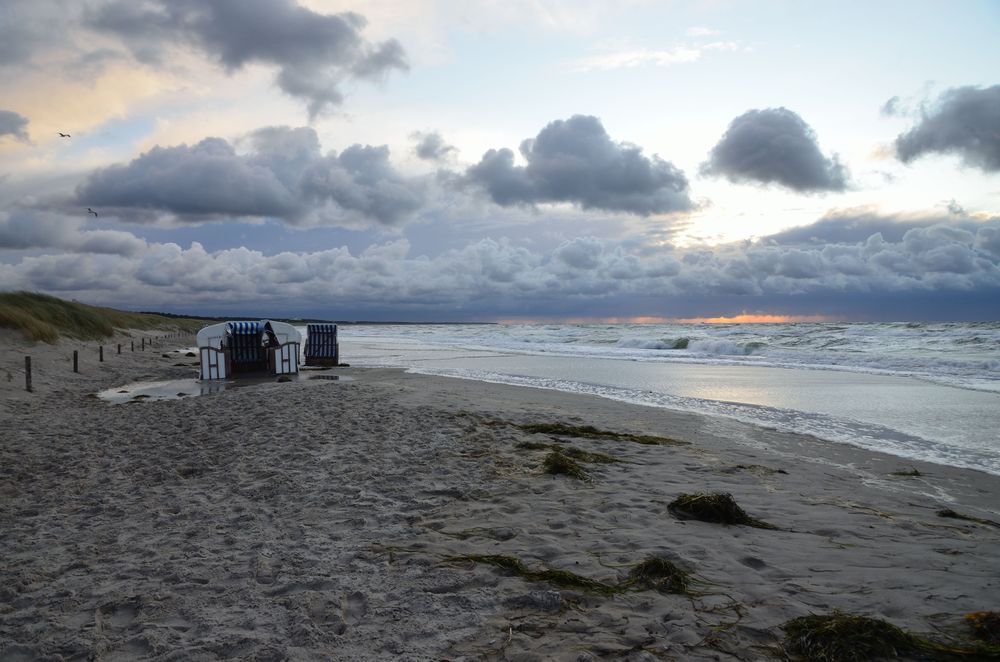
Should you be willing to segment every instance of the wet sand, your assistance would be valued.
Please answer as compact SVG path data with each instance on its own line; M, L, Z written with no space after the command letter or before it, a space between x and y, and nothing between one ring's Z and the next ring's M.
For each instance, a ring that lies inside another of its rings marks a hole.
M833 609L879 617L916 632L963 634L965 612L997 608L1000 583L1000 526L938 517L941 508L1000 522L1000 478L979 472L921 463L713 418L577 395L381 370L335 369L354 381L313 380L277 381L195 397L110 404L92 395L130 382L191 378L195 359L168 353L169 346L97 360L96 343L27 346L8 333L0 357L0 659L313 660L772 659L785 620ZM508 555L534 570L567 570L612 586L625 582L631 566L652 556L666 557L694 574L693 596L634 589L608 596L517 577L487 564L448 559L460 555ZM749 514L779 528L772 530L680 520L666 507L677 495L694 492L729 492ZM688 445L666 446L532 434L514 424L556 422L679 439ZM554 444L613 455L620 463L587 465L591 481L541 473L545 451L522 445ZM23 355L32 355L35 393L23 391ZM81 349L81 374L71 373L72 349ZM915 467L920 476L892 475Z

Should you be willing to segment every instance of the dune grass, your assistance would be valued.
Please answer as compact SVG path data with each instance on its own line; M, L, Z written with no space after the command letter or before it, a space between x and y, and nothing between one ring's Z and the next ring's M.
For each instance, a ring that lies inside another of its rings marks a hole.
M203 320L170 317L145 313L135 313L77 303L42 294L23 291L0 293L0 327L13 329L21 332L27 340L53 343L61 337L83 340L97 340L109 337L118 329L135 329L195 332L205 324Z

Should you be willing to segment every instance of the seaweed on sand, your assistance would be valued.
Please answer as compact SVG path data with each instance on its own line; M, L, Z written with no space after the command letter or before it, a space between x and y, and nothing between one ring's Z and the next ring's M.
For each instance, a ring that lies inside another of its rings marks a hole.
M821 662L865 662L873 659L895 657L924 648L920 639L883 620L861 616L855 616L835 611L826 615L813 614L793 619L780 626L785 631L784 646L788 652L803 656L810 661Z
M978 518L962 514L959 513L951 509L946 508L937 511L937 515L941 517L963 520L989 526L1000 527L1000 523L988 519Z
M785 631L784 647L787 652L803 656L808 660L818 662L864 662L868 660L917 655L922 659L950 660L959 659L976 659L981 660L1000 659L1000 646L980 642L964 649L932 641L910 633L881 619L851 615L836 610L826 615L813 614L790 620L780 627ZM990 612L979 612L966 615L966 619L977 614Z
M543 460L543 473L556 475L561 474L570 476L577 479L586 481L590 480L590 474L578 462L567 456L558 450L553 450Z
M601 430L591 426L572 426L560 423L537 423L519 425L515 426L526 432L571 437L595 439L608 439L632 442L647 445L688 445L689 442L682 441L670 438L650 435L640 435Z
M978 639L988 644L1000 646L1000 613L992 611L979 611L965 614L965 620L973 631L973 635Z
M568 571L547 569L536 571L530 570L519 558L501 555L483 555L471 554L447 557L446 561L457 562L468 562L489 564L529 581L545 582L561 588L574 589L604 595L611 595L623 589L584 577Z
M516 443L516 448L527 450L550 450L561 453L570 458L583 462L601 464L621 463L625 461L607 454L587 451L570 446L527 441Z
M924 475L916 468L912 468L908 470L899 470L894 472L890 475L901 477L919 477Z
M775 526L749 516L735 501L730 493L697 493L695 494L683 494L674 499L668 506L668 510L677 517L681 519L693 519L705 522L742 525L765 529L778 529Z
M642 589L656 590L662 593L689 594L689 588L691 580L690 574L681 569L670 560L660 557L652 557L639 563L631 569L626 585L638 587Z

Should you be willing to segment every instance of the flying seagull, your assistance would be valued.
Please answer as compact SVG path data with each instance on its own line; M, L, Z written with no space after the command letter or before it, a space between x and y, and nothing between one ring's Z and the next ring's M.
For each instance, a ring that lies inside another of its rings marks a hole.
M70 134L59 132L57 132L60 137L66 138L70 138L71 136Z
M88 206L87 211L89 214L93 214L96 217L98 217L98 213L90 208Z

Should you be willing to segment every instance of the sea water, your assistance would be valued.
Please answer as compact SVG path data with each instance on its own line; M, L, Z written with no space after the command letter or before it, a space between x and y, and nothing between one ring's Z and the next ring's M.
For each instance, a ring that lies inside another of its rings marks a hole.
M393 366L421 373L586 393L627 402L730 417L747 422L921 460L1000 473L1000 323L974 323L562 325L341 325L340 335L342 359L356 366Z

